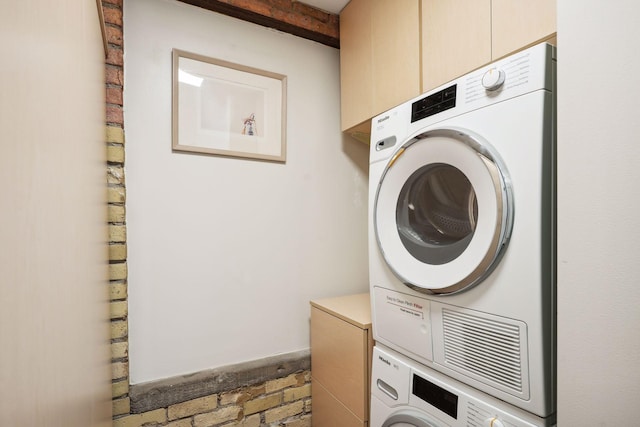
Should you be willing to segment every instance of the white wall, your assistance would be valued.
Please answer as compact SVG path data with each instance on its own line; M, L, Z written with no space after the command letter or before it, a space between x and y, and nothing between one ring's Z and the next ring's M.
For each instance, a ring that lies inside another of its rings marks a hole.
M577 2L559 0L558 5L558 71L559 75L558 124L558 426L637 426L637 406L640 395L640 256L640 193L637 187L640 177L640 88L638 75L640 44L640 4L632 0L605 2L592 0Z
M0 14L0 80L2 87L0 98L0 147L0 181L2 185L0 209L0 426L111 427L111 381L108 278L105 122L104 53L95 0L63 0L51 2L3 2Z
M129 288L130 379L133 384L309 348L309 299L368 291L366 236L367 146L356 141L344 139L339 129L339 50L170 0L138 0L125 2L125 113ZM288 79L287 122L287 163L283 164L171 152L171 53L172 47L286 75Z

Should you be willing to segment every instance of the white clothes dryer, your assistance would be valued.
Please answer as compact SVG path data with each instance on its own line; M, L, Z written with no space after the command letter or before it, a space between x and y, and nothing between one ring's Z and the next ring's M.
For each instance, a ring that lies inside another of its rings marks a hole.
M469 426L482 427L546 427L555 424L555 419L538 417L528 412L513 406L421 365L393 351L377 345L373 352L372 370L370 427L465 427Z
M449 376L544 418L555 412L555 47L542 43L484 67L373 118L370 155L369 228L369 252L373 331L375 340Z

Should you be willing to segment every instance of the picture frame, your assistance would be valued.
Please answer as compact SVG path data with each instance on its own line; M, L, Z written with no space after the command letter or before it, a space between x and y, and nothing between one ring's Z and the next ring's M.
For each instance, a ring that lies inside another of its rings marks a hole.
M287 77L284 75L197 54L173 48L172 55L172 151L282 162L286 162L286 103Z
M96 4L101 32L102 39L104 52L106 59L108 56L108 38L106 32L106 27L103 8L101 0L96 0Z

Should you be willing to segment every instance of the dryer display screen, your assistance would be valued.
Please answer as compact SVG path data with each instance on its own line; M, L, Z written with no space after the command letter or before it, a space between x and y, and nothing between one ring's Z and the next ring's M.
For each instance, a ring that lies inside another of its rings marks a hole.
M455 107L456 103L456 94L457 86L455 84L412 103L412 108L411 121L412 123L422 119L428 117Z
M458 396L438 386L415 374L413 376L413 382L412 393L419 398L430 404L455 419L457 419L458 400Z

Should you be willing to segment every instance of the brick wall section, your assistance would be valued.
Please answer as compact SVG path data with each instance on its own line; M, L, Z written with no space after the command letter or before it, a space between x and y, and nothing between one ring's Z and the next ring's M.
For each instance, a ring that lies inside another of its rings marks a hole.
M143 426L188 427L261 427L267 426L290 427L311 427L311 397L310 370L293 374L253 386L231 391L218 393L179 403L151 411L114 418L113 427L139 427Z
M124 171L125 157L125 146L123 108L124 65L123 56L123 21L122 0L102 0L108 46L108 53L105 61L106 93L106 126L109 241L109 256L111 333L112 381L113 413L114 417L130 414L129 391L128 341L127 264L126 225L126 192Z

